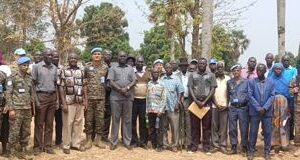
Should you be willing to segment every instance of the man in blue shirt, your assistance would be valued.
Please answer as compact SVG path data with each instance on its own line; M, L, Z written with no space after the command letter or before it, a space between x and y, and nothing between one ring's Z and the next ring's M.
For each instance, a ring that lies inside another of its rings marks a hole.
M283 67L284 65L284 70L282 74L285 79L289 82L291 82L291 80L297 76L297 69L294 67L290 66L290 57L288 55L284 55L281 60ZM292 95L289 95L289 97L287 97L289 109L291 114L290 131L290 140L293 140L294 138L294 100Z
M268 160L270 159L271 142L272 130L272 121L273 111L272 106L275 94L274 85L271 79L265 78L266 66L263 64L259 64L256 69L258 77L249 81L248 84L249 107L250 122L249 145L248 160L253 160L259 127L259 123L262 122L262 125L264 137L264 149L265 159Z
M233 77L227 83L227 90L229 105L228 118L229 116L229 134L231 146L231 151L228 153L233 154L237 154L238 136L238 127L237 123L239 123L240 134L241 138L241 147L242 153L246 153L247 151L248 141L249 121L248 104L247 106L248 100L248 80L241 77L241 71L242 67L239 64L232 66L231 69Z
M177 76L172 75L173 71L173 66L169 63L168 62L165 66L166 74L161 79L162 84L163 84L167 91L166 106L165 111L166 111L162 118L164 119L165 125L164 123L165 128L164 131L166 135L166 128L170 123L172 135L172 142L171 149L173 152L177 152L177 148L179 144L179 108L183 102L183 98L184 88L180 80Z

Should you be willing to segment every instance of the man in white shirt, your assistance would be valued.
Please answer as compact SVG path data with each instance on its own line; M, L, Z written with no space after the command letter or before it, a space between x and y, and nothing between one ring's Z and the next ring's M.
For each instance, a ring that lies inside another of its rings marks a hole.
M216 74L217 87L214 95L212 99L213 99L212 112L212 144L214 148L213 151L215 151L219 150L224 153L227 153L227 138L228 118L228 109L227 86L227 82L230 78L230 77L224 74L224 69L225 65L222 61L217 63L217 66L215 76Z

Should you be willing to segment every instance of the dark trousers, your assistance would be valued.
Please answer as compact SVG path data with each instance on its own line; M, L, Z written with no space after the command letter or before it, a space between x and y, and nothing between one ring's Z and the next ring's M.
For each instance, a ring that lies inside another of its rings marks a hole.
M50 149L52 146L53 126L54 117L56 109L56 103L57 97L56 93L49 94L47 93L37 93L37 98L40 104L36 106L35 122L34 133L34 149L38 149L42 150L45 149Z
M258 132L259 127L259 123L262 122L263 131L264 137L264 151L265 155L266 155L270 154L271 146L272 127L272 117L255 116L251 116L250 119L250 123L249 142L249 153L254 155Z
M294 103L294 98L290 98L289 100L288 98L288 105L290 112L291 118L289 119L290 121L289 126L290 124L290 132L289 130L290 134L290 140L293 140L294 138L294 110L295 112Z
M229 120L229 133L230 141L231 145L237 145L238 143L238 128L237 123L239 123L239 127L241 136L241 144L243 147L247 147L248 145L248 141L249 123L249 118L248 107L237 108L230 105L228 114Z
M146 113L146 99L139 99L135 98L133 102L132 115L132 137L131 144L147 144L148 133L147 132L145 115ZM137 130L137 118L139 121L139 135L138 137Z
M156 120L157 116L158 115L154 113L150 113L148 114L149 126L149 139L151 142L153 148L159 148L163 147L163 135L164 133L163 118L160 118L159 124L159 128L155 128Z
M106 97L105 101L105 105L104 120L104 124L102 130L102 139L107 140L108 140L109 133L110 129L111 119L111 108L109 96L107 97Z
M63 125L62 120L62 110L60 107L59 109L55 111L55 136L56 134L55 139L55 143L56 145L60 145L62 142L62 129Z
M209 150L211 145L211 124L212 114L210 109L206 114L202 119L202 120L200 119L192 113L190 111L191 123L191 136L192 140L191 145L192 149L197 149L199 144L200 144L201 134L201 120L202 122L202 126L203 134L202 139L203 149L205 150Z

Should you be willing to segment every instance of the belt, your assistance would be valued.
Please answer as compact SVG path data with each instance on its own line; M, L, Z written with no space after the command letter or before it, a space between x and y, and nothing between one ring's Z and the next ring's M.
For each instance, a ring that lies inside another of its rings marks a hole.
M236 108L243 108L247 106L244 104L239 104L233 105L234 104L230 105Z
M37 91L37 93L48 94L53 94L57 92L55 91Z

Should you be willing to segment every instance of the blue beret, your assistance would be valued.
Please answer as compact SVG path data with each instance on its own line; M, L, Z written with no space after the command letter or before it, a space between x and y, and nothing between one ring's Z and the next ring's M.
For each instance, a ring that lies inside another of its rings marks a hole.
M16 55L20 55L18 56L22 55L25 55L26 53L26 52L23 48L19 48L17 49L16 49L14 53Z
M102 48L98 47L99 48L93 48L91 51L92 55L94 52L102 52Z
M17 64L20 65L25 63L29 63L30 62L30 58L26 57L22 57L18 59Z
M164 63L162 59L158 59L154 61L153 64L159 63L163 64Z
M215 59L210 59L209 64L217 64L217 60Z

